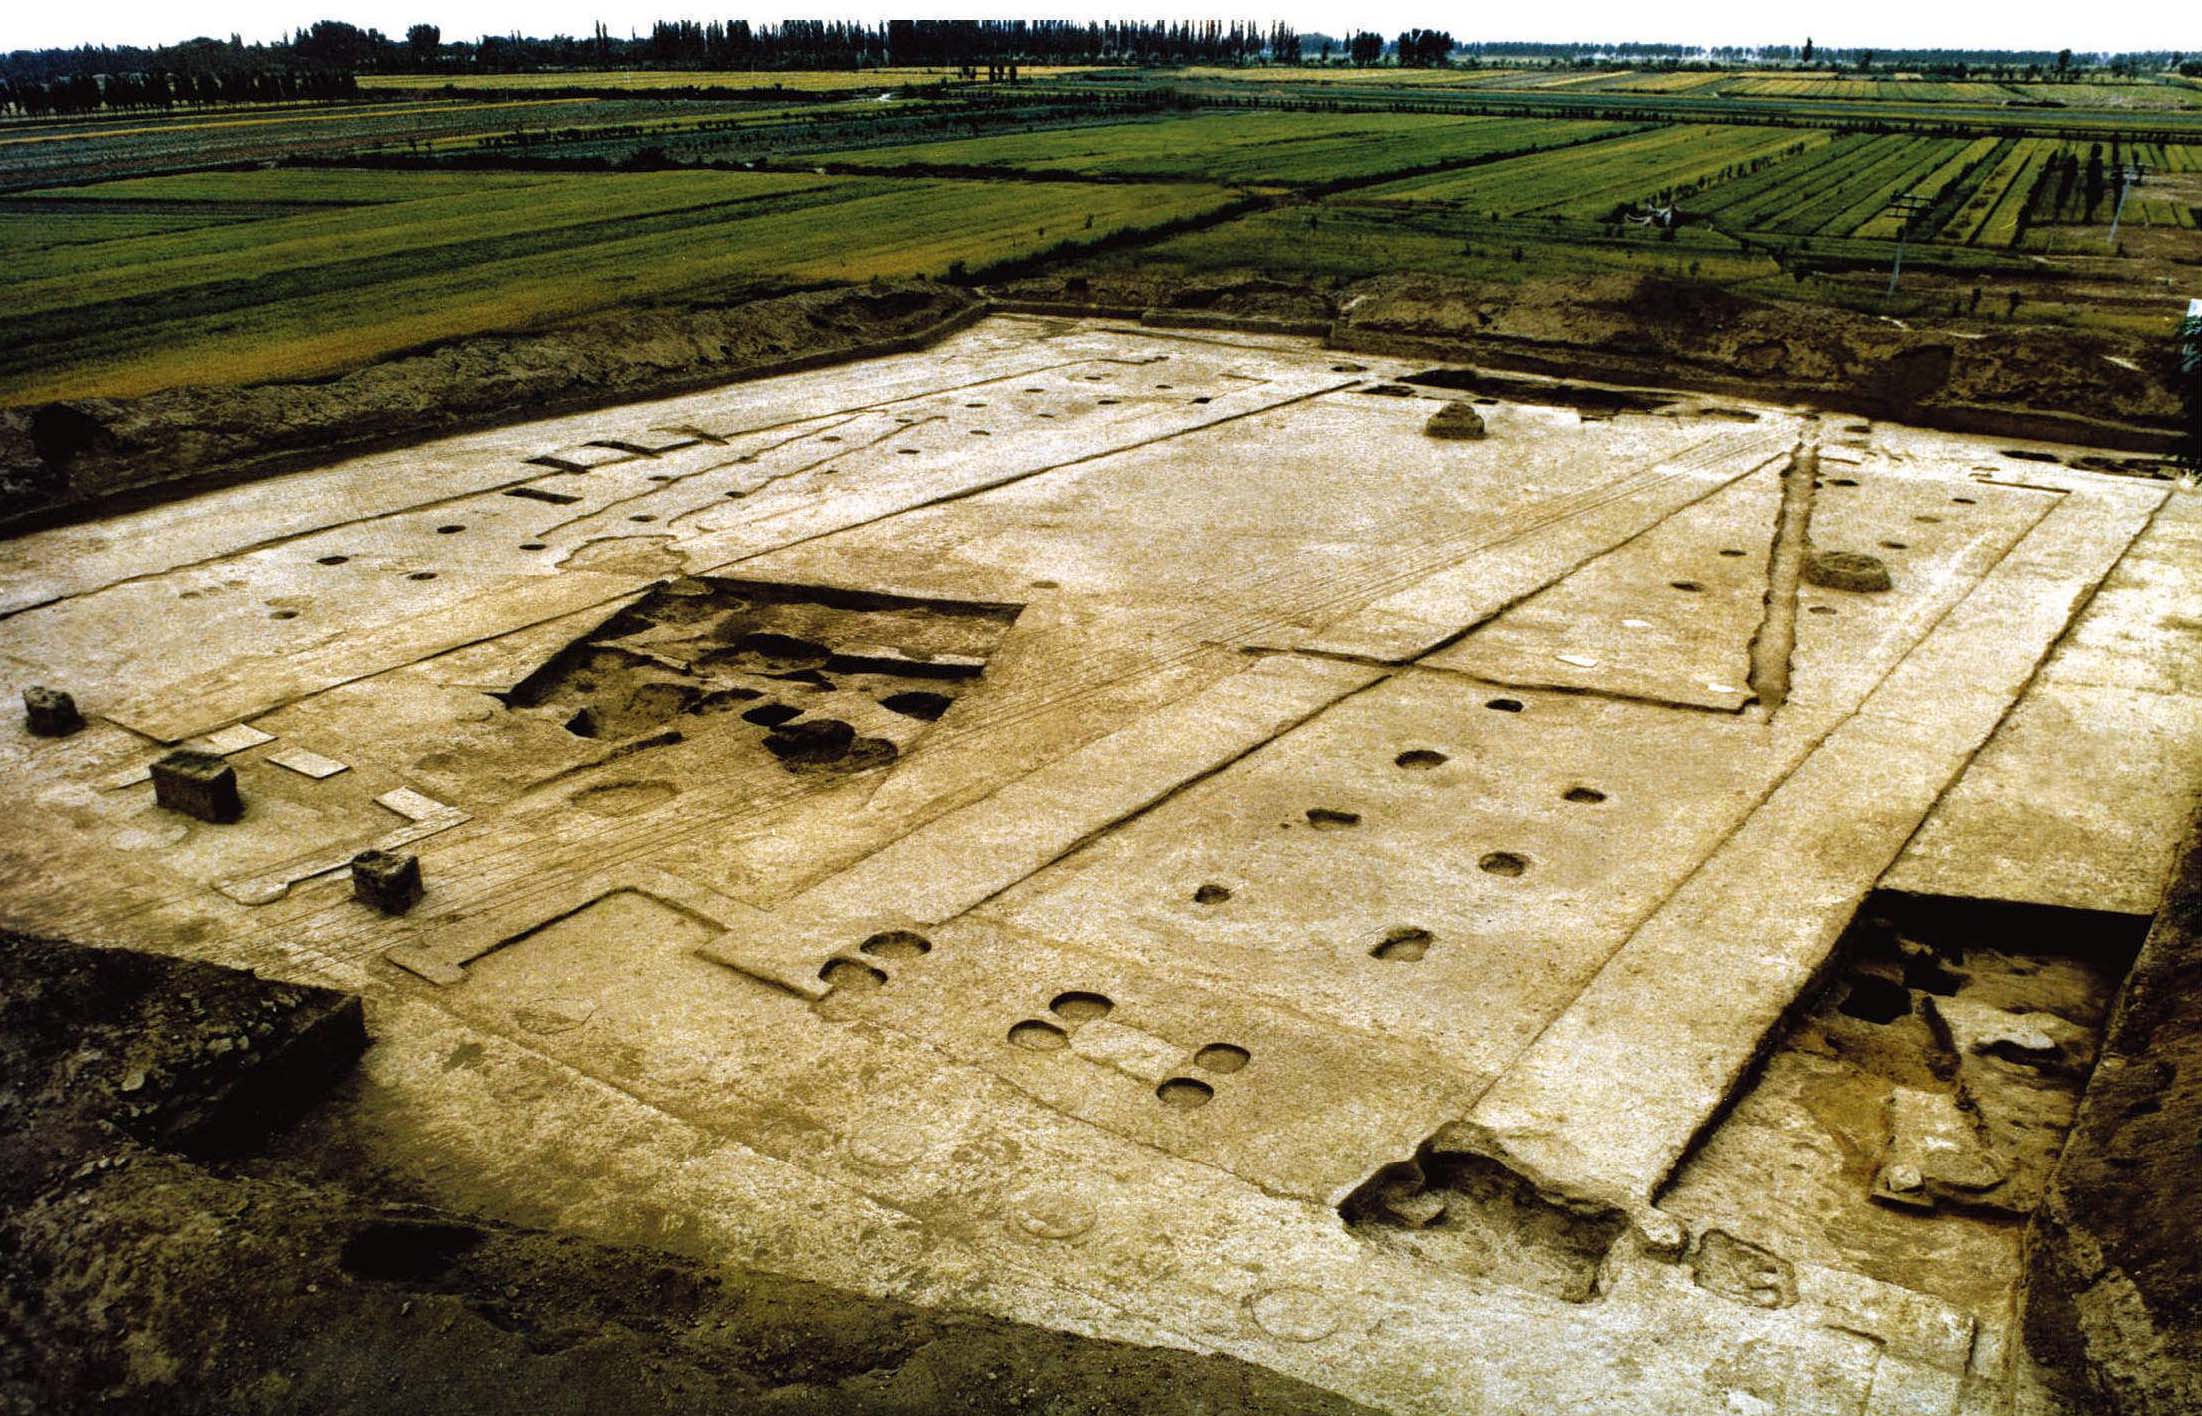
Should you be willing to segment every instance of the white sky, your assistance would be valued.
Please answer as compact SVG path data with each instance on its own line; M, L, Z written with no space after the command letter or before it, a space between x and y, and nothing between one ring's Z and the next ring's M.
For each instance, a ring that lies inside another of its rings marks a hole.
M2202 11L2189 0L2114 0L2103 7L2070 5L2069 0L2003 0L1995 5L1907 0L1853 0L1828 10L1809 5L1776 11L1756 0L1697 0L1652 4L1605 0L1553 0L1497 18L1456 7L1397 0L1317 7L1300 0L1281 0L1272 11L1241 2L1237 8L1249 20L1287 19L1303 31L1342 34L1351 28L1372 28L1389 36L1409 26L1448 29L1460 40L1649 41L1707 44L1801 43L1807 30L1823 46L1905 48L1944 47L2202 51ZM85 0L63 5L12 0L0 15L0 50L86 43L162 43L204 34L222 38L235 31L249 40L277 38L318 18L333 18L398 35L413 22L438 23L446 39L473 38L483 33L586 34L600 18L616 33L646 28L656 18L779 20L789 13L877 21L896 16L950 14L968 17L1169 17L1227 10L1126 11L1034 5L929 5L897 10L748 10L635 0L192 0Z

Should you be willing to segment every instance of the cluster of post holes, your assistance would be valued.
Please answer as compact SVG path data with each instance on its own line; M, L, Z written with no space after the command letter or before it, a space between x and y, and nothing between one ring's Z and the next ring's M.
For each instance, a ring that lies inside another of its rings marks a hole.
M1700 593L1705 587L1699 582L1689 579L1676 579L1669 582L1670 589L1686 593ZM1858 479L1849 477L1823 477L1814 485L1853 488L1860 486ZM1894 539L1883 539L1878 543L1882 549L1896 551L1909 549L1908 542ZM1808 606L1809 613L1820 616L1831 616L1838 613L1833 606L1822 603ZM1746 557L1749 553L1741 548L1728 547L1718 551L1720 556L1733 559ZM1919 513L1912 518L1916 523L1939 524L1943 518L1930 513ZM1950 498L1951 503L1957 505L1977 505L1977 498L1957 495Z
M1084 1025L1107 1017L1116 1007L1111 999L1097 992L1076 990L1059 993L1049 1004L1050 1019L1029 1018L1012 1025L1006 1040L1013 1045L1035 1052L1057 1052L1069 1047L1072 1033ZM1199 1048L1191 1058L1191 1069L1214 1079L1238 1073L1252 1061L1251 1052L1241 1045L1214 1041ZM1215 1082L1188 1074L1169 1077L1155 1087L1156 1099L1175 1109L1190 1110L1204 1106L1215 1097Z
M1416 926L1393 926L1368 952L1373 959L1394 962L1415 962L1424 959L1436 938L1429 930ZM1478 867L1488 874L1514 879L1526 873L1531 863L1527 857L1513 851L1492 851L1479 858ZM1305 812L1307 824L1316 830L1341 830L1360 825L1360 814L1331 807L1314 807ZM1410 748L1396 755L1394 765L1404 771L1430 771L1448 762L1447 754L1431 748ZM1216 882L1204 882L1193 891L1192 900L1200 906L1218 906L1232 899L1232 888ZM1577 783L1561 793L1561 800L1574 805L1597 805L1609 800L1605 791ZM1502 713L1521 713L1526 704L1510 696L1487 699L1485 708ZM1703 587L1695 581L1675 580L1670 587L1683 592L1699 592ZM1827 485L1850 487L1859 485L1855 478L1826 478ZM1941 516L1921 512L1913 520L1927 524L1940 523ZM1739 559L1749 553L1737 548L1723 548L1720 556ZM1960 495L1949 498L1955 505L1976 505L1978 499ZM1892 550L1907 549L1907 543L1883 539L1881 547ZM1832 606L1813 605L1810 612L1822 615L1834 614Z
M1398 926L1390 929L1369 951L1370 957L1387 962L1417 962L1425 957L1436 938L1430 930L1416 926ZM1515 851L1493 850L1480 856L1477 867L1487 874L1503 878L1517 878L1527 873L1532 863L1528 857ZM1356 812L1317 806L1305 812L1306 823L1315 830L1341 830L1358 826L1363 818ZM1435 770L1450 760L1447 754L1432 748L1420 747L1400 751L1393 764L1402 771L1419 772ZM1213 907L1227 903L1235 894L1229 886L1211 881L1198 885L1191 895L1194 904ZM1585 806L1602 804L1609 799L1606 791L1578 783L1560 793L1562 802ZM1485 701L1486 710L1504 713L1521 713L1526 707L1520 699L1497 697Z
M332 553L316 557L315 564L332 568L349 563L352 558L349 554ZM427 582L438 579L438 572L431 570L417 570L406 573L405 578L415 582ZM469 529L462 522L435 526L435 533L439 535L458 535ZM519 549L533 551L547 549L547 543L527 542L520 545ZM283 619L296 618L296 611L278 611L270 618Z
M871 934L858 945L858 953L868 958L894 962L906 962L926 956L933 947L931 941L920 933L904 929L892 929ZM889 981L887 971L859 959L836 956L821 967L818 977L833 990L868 992L884 987Z

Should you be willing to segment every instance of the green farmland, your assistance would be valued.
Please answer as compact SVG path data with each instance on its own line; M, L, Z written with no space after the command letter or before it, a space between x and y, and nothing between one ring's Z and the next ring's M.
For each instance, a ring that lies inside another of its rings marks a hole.
M271 175L296 183L263 219L35 245L20 234L38 221L9 226L11 258L0 282L0 388L11 401L85 393L133 394L183 382L239 382L330 373L432 341L489 330L526 327L617 306L899 275L938 275L1181 220L1221 206L1222 189L1194 184L995 184L715 172L514 176L439 176L432 194L391 201L390 173L235 173L239 193L267 194ZM127 200L84 188L50 200L96 223L107 210L132 223L172 185L179 208L223 199L221 175L130 182ZM305 197L329 205L298 211Z
M1445 174L1367 189L1363 196L1451 203L1506 214L1556 214L1599 218L1617 205L1648 200L1679 187L1693 187L1731 171L1780 160L1823 144L1829 135L1819 131L1685 125L1632 133L1573 150L1540 154L1454 174Z
M1654 272L1767 296L1903 315L2005 307L2037 319L2153 330L2176 263L2195 260L2202 181L2202 88L2150 77L2046 83L1752 71L1511 67L1409 70L1386 68L1027 69L1016 83L963 82L953 71L556 73L478 76L459 89L423 75L376 80L358 102L241 105L106 119L0 120L0 400L331 374L439 341L656 302L719 301L879 276L983 277L1004 267L1197 275L1232 271L1338 284L1403 271L1503 284ZM2127 160L2149 164L2110 249L2111 194L2088 178ZM1885 273L1899 233L1911 244L1904 293L1888 302ZM1925 198L1926 210L1901 231L1888 204L1899 193ZM1679 225L1655 229L1646 213L1671 204Z
M1248 183L1315 184L1385 175L1406 168L1438 167L1566 147L1635 130L1615 123L1384 113L1323 114L1231 112L1108 124L817 155L824 161L874 166L925 165L1122 177L1191 178Z

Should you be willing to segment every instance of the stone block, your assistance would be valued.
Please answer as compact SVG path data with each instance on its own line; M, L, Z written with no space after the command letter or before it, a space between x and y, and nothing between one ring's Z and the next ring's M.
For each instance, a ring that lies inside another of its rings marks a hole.
M150 770L158 805L212 823L231 823L241 818L244 809L234 769L219 756L180 748L154 763Z
M424 887L417 855L370 849L357 854L350 863L354 897L389 914L403 914L422 898Z
M62 737L72 734L84 726L84 721L71 695L64 691L33 685L23 691L27 728L34 735L45 737Z

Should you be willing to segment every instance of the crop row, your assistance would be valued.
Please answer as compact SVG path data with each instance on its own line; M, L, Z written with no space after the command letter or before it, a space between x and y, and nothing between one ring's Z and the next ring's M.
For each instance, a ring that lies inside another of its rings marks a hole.
M2058 148L2056 140L2027 137L2014 141L2002 155L1981 174L1954 219L1941 230L1942 239L1964 244L2006 249L2015 241L2036 170L2047 155Z
M1600 219L1620 205L1653 199L1673 189L1699 186L1727 171L1744 170L1825 142L1825 135L1786 129L1686 125L1653 129L1556 152L1518 158L1460 172L1417 178L1368 189L1370 197L1453 202L1474 210L1513 214L1558 214Z
M1865 200L1879 202L1872 214L1850 228L1847 234L1865 238L1894 239L1908 223L1912 236L1932 233L1955 216L1972 187L1968 180L1984 163L1990 166L2014 144L2008 139L1980 138L1961 145L1924 176L1911 179L1900 190L1929 199L1934 205L1926 213L1909 218L1887 208L1887 194ZM1840 228L1847 218L1839 216L1834 224Z
M2127 194L2121 221L2126 228L2158 226L2191 230L2198 224L2191 183L2177 180L2202 168L2202 146L2150 143L2095 145L2059 143L2043 158L2032 185L2023 229L2028 231L2055 226L2107 226L2117 211L2120 174L2138 165L2143 175Z
M132 393L188 382L237 382L333 372L436 339L528 325L619 305L882 275L942 274L1194 217L1227 200L1221 188L1196 184L993 183L706 172L548 175L538 182L156 235L35 250L0 274L0 398L15 401L95 392Z
M1724 283L1769 277L1776 267L1764 254L1745 251L1735 241L1701 227L1681 230L1671 242L1650 229L1563 218L1488 219L1488 215L1439 204L1363 205L1333 199L1322 205L1271 208L1098 258L1100 266L1141 270L1174 269L1190 274L1258 269L1282 278L1358 280L1373 271L1430 273L1499 281L1582 279L1603 275L1690 274Z
M1246 183L1316 184L1563 147L1633 130L1623 124L1393 113L1325 113L1220 112L816 154L821 160L879 167L923 165L1139 177L1178 177Z
M1744 77L1722 87L1724 92L1735 96L1789 98L1931 102L1978 102L2001 103L2023 96L2017 89L1996 83L1973 81L1941 81L1917 79L1811 78L1785 77Z
M24 123L0 129L0 185L15 188L256 160L348 153L377 146L415 146L577 122L641 121L678 115L693 118L702 110L676 100L565 98L487 102L417 101L258 110L240 116L218 111L154 118L133 116L58 129ZM744 106L723 105L720 111L739 114Z
M1861 200L1860 185L1874 174L1899 171L1918 142L1935 143L1936 162L1955 145L1951 140L1918 140L1896 135L1877 136L1843 135L1780 167L1746 175L1699 193L1686 208L1690 214L1711 219L1727 229L1812 234L1820 231L1842 212Z

